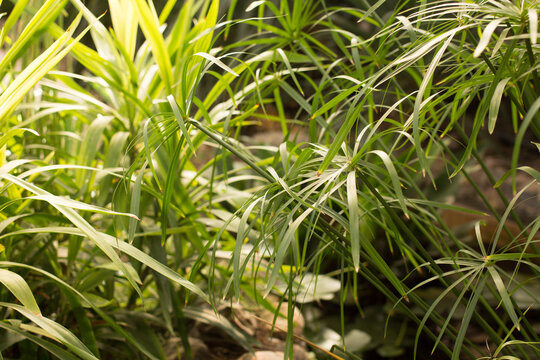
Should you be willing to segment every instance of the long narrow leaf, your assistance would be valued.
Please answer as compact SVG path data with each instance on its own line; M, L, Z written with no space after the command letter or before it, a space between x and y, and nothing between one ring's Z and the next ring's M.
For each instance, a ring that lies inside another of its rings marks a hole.
M19 275L11 271L3 269L0 269L0 281L28 310L37 315L42 315L30 288L24 279Z
M351 250L354 268L357 273L360 267L360 236L359 221L358 202L358 198L356 184L356 174L354 170L348 174L347 179L347 195L349 215L349 229L351 244Z

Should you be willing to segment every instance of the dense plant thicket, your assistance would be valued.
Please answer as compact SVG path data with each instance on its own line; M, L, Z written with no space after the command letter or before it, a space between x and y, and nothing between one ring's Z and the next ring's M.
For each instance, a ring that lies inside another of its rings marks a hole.
M341 335L334 347L316 356L349 359L369 356L468 359L539 359L540 351L538 264L539 194L540 88L537 2L504 0L371 2L365 1L281 0L265 1L171 0L154 4L151 0L108 0L106 14L92 13L82 0L13 1L3 19L0 102L0 283L0 358L120 359L197 357L189 341L198 322L222 330L245 352L262 346L234 320L234 308L261 307L276 313L279 307L287 309L284 356L293 357L295 304L313 321L302 336L321 346L329 328ZM218 314L225 308L233 309L230 319ZM324 321L335 312L337 321Z

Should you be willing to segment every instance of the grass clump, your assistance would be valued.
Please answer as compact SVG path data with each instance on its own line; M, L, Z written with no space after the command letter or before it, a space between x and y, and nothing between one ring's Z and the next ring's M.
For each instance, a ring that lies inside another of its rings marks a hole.
M4 358L197 358L212 356L237 359L242 353L268 348L256 332L272 322L285 333L278 345L285 358L299 357L297 343L307 344L313 356L354 359L362 356L402 358L538 358L540 337L534 318L538 310L538 195L539 93L537 54L538 19L536 2L488 1L357 2L294 1L183 1L109 0L106 15L91 11L100 4L66 1L15 1L8 11L0 41L6 51L0 66L3 81L0 96L1 195L0 324L5 339L0 348ZM246 311L262 321L254 329L242 322ZM226 340L214 354L205 352L224 333ZM297 305L309 321L300 335Z

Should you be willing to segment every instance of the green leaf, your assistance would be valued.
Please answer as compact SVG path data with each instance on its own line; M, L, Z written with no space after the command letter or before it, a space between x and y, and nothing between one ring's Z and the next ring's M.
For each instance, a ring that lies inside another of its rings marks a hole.
M134 277L133 271L129 271L125 264L121 260L110 244L104 240L103 236L93 227L70 207L66 207L58 198L36 186L9 174L5 174L1 177L23 188L40 196L44 197L44 199L51 200L49 203L59 211L78 228L99 247L124 274L132 286L142 296L138 284L142 282L138 277ZM69 200L68 203L72 204Z
M0 73L3 77L4 72L21 54L28 45L34 40L36 35L57 17L60 12L65 5L67 1L63 0L47 0L38 10L34 16L27 22L23 30L18 36L17 40L13 43L7 52L0 61ZM20 18L28 2L27 0L16 2L14 7L7 19L2 30L0 44L3 44L6 34Z
M363 15L357 22L359 23L367 18L369 18L371 14L373 14L381 5L385 3L386 0L379 0L366 11Z
M31 312L37 315L41 315L40 310L34 297L32 291L24 279L19 275L11 271L4 269L0 269L0 281L3 285L7 287L10 292Z
M8 17L4 23L1 31L0 38L0 46L2 46L4 42L6 35L19 19L25 8L29 0L18 0L15 4ZM11 60L5 59L7 53L1 61L6 63L11 62ZM35 17L38 19L42 19L43 17ZM42 6L45 7L45 5ZM1 5L1 0L0 3Z
M95 231L103 243L128 255L152 269L194 293L198 295L206 301L208 301L208 297L200 288L177 273L170 268L156 260L127 242L121 241L111 236L101 232ZM88 236L85 232L78 228L68 227L46 227L44 228L35 228L27 229L12 233L11 235L27 233L40 233L44 232L49 233L57 233L81 236Z
M256 1L253 1L245 10L245 12L249 12L255 9L266 2L265 0L260 0Z
M7 118L30 89L64 57L71 49L78 40L87 32L89 28L87 28L72 42L69 45L65 46L81 19L81 13L75 19L66 32L39 56L34 60L19 75L0 95L0 124L7 121Z
M240 76L233 70L222 62L222 61L215 57L207 53L203 52L199 52L193 55L196 56L200 56L208 60L222 69L236 77Z
M195 153L195 148L191 140L190 134L189 133L185 124L185 118L181 113L179 108L173 96L168 94L167 99L173 111L174 115L181 130L181 132L183 136L193 153Z
M344 143L346 139L350 134L351 129L357 120L357 117L361 111L364 103L368 99L364 95L367 87L364 87L356 96L348 113L345 123L341 126L332 143L325 157L318 170L318 175L325 171L332 162ZM334 98L315 113L311 118L314 118L330 109L333 106L327 107L328 103L333 103L335 105L346 98L350 93L359 88L360 85L356 85L342 93ZM347 96L341 96L345 94L347 94Z
M473 294L466 307L464 315L455 341L452 355L451 360L459 360L461 351L470 321L474 313L477 311L476 306L481 296L486 283L487 278L486 276L482 276L478 284L474 289Z
M537 9L532 7L528 9L529 25L529 33L531 42L534 46L537 42L538 32L538 14L536 10Z
M0 302L0 306L4 306L17 311L33 322L41 328L46 331L49 336L59 341L77 355L86 360L98 360L85 345L72 333L64 327L54 321L42 316L39 314L37 315L30 311L26 308L18 305Z
M505 285L501 277L497 271L493 266L488 266L487 269L495 285L501 299L504 307L508 315L512 321L518 332L520 329L519 321L513 304L511 300Z
M29 269L50 279L55 283L77 295L83 301L82 305L92 307L95 312L118 334L124 337L127 341L135 346L144 355L153 360L160 360L148 352L111 317L109 316L98 307L103 301L99 301L97 305L93 301L93 297L88 298L70 285L54 275L38 267L20 263L4 261L0 262L0 266L5 267L21 267L19 268ZM73 228L56 228L57 232L53 227L52 232L74 235L79 236L85 236L80 230ZM37 231L31 228L31 229L22 230L21 233L28 231L28 233L40 233L44 232L48 233L50 228L43 228ZM66 356L59 359L72 359ZM0 322L0 327L6 323Z
M72 312L76 319L81 339L89 348L93 354L99 357L99 351L91 321L81 303L80 299L70 291L64 291L64 294L67 298L69 302L71 312Z
M127 53L132 60L135 53L137 36L138 20L133 2L129 0L108 0L111 18L115 33L118 40L125 48Z
M539 183L540 183L540 172L537 170L527 166L522 166L524 167L519 167L516 169L523 171L528 174L532 177Z
M48 351L59 359L64 360L79 360L80 358L73 355L59 346L40 337L32 335L21 326L10 325L9 323L5 322L0 322L0 328L10 331L31 341L40 346L44 349Z
M127 325L127 330L133 337L147 352L151 354L156 358L163 360L167 359L167 358L164 352L163 347L156 333L158 331L150 326L143 318L136 316L131 316L126 320L128 327Z
M103 168L112 170L116 167L121 165L124 154L124 148L129 136L129 132L116 132L110 140L103 164ZM105 204L110 192L112 185L112 176L108 175L102 178L99 184L100 188L98 195L98 204L103 205ZM137 213L131 213L137 216Z
M511 78L509 77L500 81L497 85L494 92L490 102L489 112L488 129L489 133L492 134L497 120L499 109L506 85Z
M86 130L83 140L80 147L77 163L79 165L85 165L90 166L95 161L101 141L102 134L105 128L113 118L112 116L103 116L99 115L90 125ZM83 188L86 172L85 170L78 170L76 174L76 181L80 189Z
M297 88L302 95L304 95L303 89L301 87L298 81L292 68L289 60L285 52L280 48L276 50L283 60Z
M380 157L389 173L390 179L392 183L395 195L397 199L406 218L410 218L405 202L405 198L402 192L401 187L401 183L399 179L399 176L393 163L388 154L380 150L375 150L368 152L374 154Z
M287 230L286 231L278 245L278 250L274 257L273 266L271 273L266 286L266 294L268 294L272 289L281 270L281 266L285 261L285 257L286 257L297 230L309 214L310 215L314 208L308 208L300 215L295 220L290 222L287 226ZM299 206L297 206L292 213L296 211Z
M92 205L87 204L74 200L67 198L50 195L42 194L44 195L38 195L27 197L30 199L45 201L53 205L58 205L64 207L69 207L69 208L105 214L109 215L124 216L130 217L136 220L140 220L136 215L128 213L117 212L104 208Z
M233 278L234 286L235 296L240 297L240 281L243 270L240 265L240 261L242 257L242 246L247 236L249 229L248 223L249 217L252 213L254 208L259 202L263 200L262 198L256 198L245 210L240 220L238 227L235 247L233 255L233 270L235 274Z
M141 192L142 182L144 175L148 163L146 160L139 172L133 185L132 194L130 201L130 212L138 216L140 207ZM128 242L131 244L134 238L138 223L136 219L132 218L129 220L128 231Z
M425 177L426 172L431 179L433 184L434 183L430 168L428 165L425 153L420 145L422 142L420 137L421 119L422 116L421 109L423 105L423 101L425 94L430 86L436 69L444 54L451 42L455 33L451 31L448 35L445 42L441 46L433 58L425 74L419 89L414 105L413 117L412 122L414 143L417 145L415 147L421 171Z
M365 86L366 85L361 83L354 86L346 90L341 92L341 93L334 97L328 102L326 103L319 109L312 114L311 119L313 119L325 113L347 98L354 92L360 88L361 86Z
M416 61L441 44L442 41L452 38L459 32L470 27L474 26L474 24L470 24L466 25L460 26L436 36L430 40L415 49L412 50L402 56L392 63L394 65L402 64Z
M506 19L502 18L497 18L489 23L485 28L480 39L476 48L473 54L473 57L479 57L485 49L489 43L494 32L502 21Z
M360 268L360 234L359 223L358 200L357 190L356 183L356 175L355 171L350 171L347 177L347 195L349 214L349 228L351 244L351 252L353 261L353 265L357 273Z
M515 176L518 163L519 155L523 139L531 123L537 114L540 109L540 98L539 96L529 108L526 115L521 124L515 139L512 155L512 170L512 183L514 194L516 190L516 180Z
M1 136L0 137L0 148L7 144L8 141L17 136L20 136L26 132L30 132L38 137L39 135L35 130L23 128L12 128L7 131Z
M151 48L154 58L158 65L161 77L166 89L170 94L172 91L173 80L172 71L172 66L170 62L170 58L166 48L164 39L160 31L160 26L158 17L153 6L149 6L145 0L135 0L134 2L140 26Z

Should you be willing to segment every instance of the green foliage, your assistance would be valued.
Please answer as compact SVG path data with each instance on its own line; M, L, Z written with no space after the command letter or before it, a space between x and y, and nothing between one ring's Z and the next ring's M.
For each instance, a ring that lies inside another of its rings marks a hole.
M487 350L467 336L472 332L481 333L494 351L493 358L539 358L540 335L532 320L540 301L535 281L539 274L537 241L540 217L523 218L514 209L540 181L538 169L522 160L525 147L540 143L537 3L532 1L400 2L392 11L384 1L358 3L359 9L318 0L232 1L224 13L225 2L205 0L168 1L161 6L151 0L108 0L110 28L80 0L15 2L0 35L5 54L0 63L2 82L0 97L0 314L0 327L7 338L0 350L6 357L111 358L167 358L166 345L179 336L185 356L192 357L188 333L196 320L222 330L248 352L260 345L216 312L228 301L252 301L276 311L264 298L272 293L289 302L285 356L292 358L294 304L339 298L341 341L333 349L335 358L356 358L370 349L382 356L399 357L406 349L419 357L432 350L451 359L483 357ZM483 213L450 203L453 182L476 192L494 223L473 223L475 241L467 242L442 215L446 211L474 216ZM360 314L378 298L389 328L402 320L400 332L384 329L388 340L378 342L363 329L345 321L349 297ZM498 180L488 167L481 143L509 130L514 131L510 163ZM246 134L261 122L279 130L277 144L256 144ZM503 209L490 199L469 172L479 166L499 196ZM348 351L346 335L362 330L365 347ZM65 30L63 24L71 7L79 13ZM499 188L510 181L513 192L510 196ZM90 25L77 33L82 17ZM522 175L530 180L525 186L517 179Z

